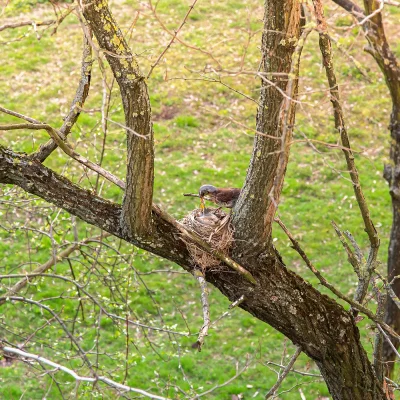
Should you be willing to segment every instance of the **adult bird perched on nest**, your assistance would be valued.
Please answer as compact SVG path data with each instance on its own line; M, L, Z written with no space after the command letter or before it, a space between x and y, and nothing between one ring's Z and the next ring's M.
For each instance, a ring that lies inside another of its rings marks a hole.
M220 207L233 208L238 200L241 190L237 188L218 188L212 185L207 184L200 187L199 191L199 195L201 200L201 208L204 209L204 197L208 195L208 199L216 204Z

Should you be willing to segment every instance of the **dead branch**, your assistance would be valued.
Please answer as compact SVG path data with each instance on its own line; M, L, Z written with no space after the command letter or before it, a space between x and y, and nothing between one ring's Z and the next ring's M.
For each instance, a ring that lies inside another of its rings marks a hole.
M2 350L7 353L16 354L20 356L25 358L34 360L41 363L54 367L56 370L60 370L68 374L73 377L76 381L81 382L92 382L94 383L100 381L110 386L125 392L134 392L153 399L162 400L168 400L168 398L162 397L145 391L141 389L134 388L126 385L121 384L109 378L102 376L90 377L80 376L74 371L60 364L54 362L48 359L41 356L26 352L12 347L4 346Z

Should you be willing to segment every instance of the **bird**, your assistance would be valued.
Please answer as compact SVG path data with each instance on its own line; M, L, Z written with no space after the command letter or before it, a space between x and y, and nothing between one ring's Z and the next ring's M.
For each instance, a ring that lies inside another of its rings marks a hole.
M221 207L231 208L232 209L235 205L240 195L241 189L237 188L218 188L212 185L207 184L201 186L199 190L199 194L201 201L201 208L204 209L204 197L208 195L208 200L212 201L217 205Z

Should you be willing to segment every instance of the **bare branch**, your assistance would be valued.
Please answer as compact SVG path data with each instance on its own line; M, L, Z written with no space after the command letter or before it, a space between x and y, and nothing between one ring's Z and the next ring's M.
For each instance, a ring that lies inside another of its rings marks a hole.
M248 357L245 364L242 369L238 370L238 364L236 368L237 369L236 374L228 380L225 382L221 384L219 384L210 389L195 396L191 398L191 400L195 400L200 398L213 392L220 388L225 386L229 384L242 374L249 368L250 364L250 360Z
M340 135L342 144L345 149L343 151L353 186L353 188L364 224L370 243L370 249L366 265L360 265L359 284L357 296L357 301L361 304L367 293L369 283L375 266L380 243L378 235L370 216L370 212L362 190L358 172L355 164L353 152L352 153L340 100L339 89L333 65L332 49L331 45L330 38L327 32L327 27L323 12L322 4L320 0L313 0L314 8L318 24L319 42L327 78L330 90L331 98L335 120L335 126Z
M67 328L65 324L61 318L49 307L39 302L29 299L23 297L9 296L7 297L0 297L0 301L6 300L7 301L16 301L30 304L35 305L44 310L50 313L57 321L71 341L75 346L79 352L82 358L92 373L94 373L91 362L89 360L85 352L79 343L76 339Z
M45 124L12 124L10 125L0 125L0 130L27 129L43 129L47 131L52 139L56 146L60 147L66 154L80 163L86 166L90 169L99 174L125 191L125 183L121 180L103 168L77 153L67 142L62 139L61 133L57 131L49 125ZM49 151L53 146L46 147ZM32 157L28 155L29 159ZM47 154L47 150L44 154Z
M381 325L386 331L396 338L400 339L400 335L399 335L388 325L381 320L382 319L377 318L375 314L361 304L353 300L349 297L340 292L336 287L327 281L311 262L306 254L297 241L281 220L279 218L275 218L275 220L280 226L292 243L294 249L297 251L304 261L309 269L313 272L323 286L327 287L330 291L356 309L364 314L373 321Z
M69 256L73 252L81 246L92 241L92 240L96 240L100 237L96 237L92 238L88 238L79 243L75 243L63 251L59 253L56 257L51 257L48 261L37 268L31 274L39 274L43 273L53 267L56 263L61 261ZM8 297L16 294L19 292L30 282L29 277L25 277L10 288L10 290L3 296ZM4 304L6 300L0 300L0 305ZM105 237L104 235L101 237Z
M175 335L184 336L188 336L189 334L179 332L164 328L156 327L143 324L139 322L128 319L109 312L107 310L97 299L86 290L84 285L80 284L74 280L61 275L57 275L52 273L37 272L33 272L28 274L12 274L0 275L0 280L4 279L23 278L19 283L26 279L29 282L34 279L38 277L52 278L59 279L72 284L80 291L88 297L104 314L112 319L119 320L127 322L132 325L151 330L156 331L170 333ZM6 298L11 295L12 288L8 293L3 296ZM0 305L6 303L3 299L0 304ZM104 233L102 237L105 237Z
M315 374L296 370L292 368L290 371L296 374L303 375L303 376L318 377L322 378L322 375L320 374ZM268 361L263 364L267 366L269 365L273 365L278 367L281 369L285 369L287 366L270 361Z
M76 381L91 382L96 382L100 381L110 386L122 391L139 393L144 396L152 399L163 400L168 400L168 398L162 397L148 392L141 389L134 388L126 385L121 384L115 381L103 376L91 377L80 376L74 371L60 364L54 362L48 359L41 356L30 353L14 348L5 346L1 349L7 353L16 354L24 358L36 360L37 362L45 364L51 366L68 374L73 377Z
M74 11L75 7L70 7L56 19L55 20L39 21L41 20L36 21L34 20L22 21L14 23L5 24L1 26L0 27L0 32L6 29L13 29L25 26L31 26L36 30L37 25L38 26L50 26L55 24L60 25L65 18L72 12ZM56 31L57 27L56 26L53 33Z
M85 34L83 40L83 50L81 72L81 76L75 96L70 108L68 115L64 118L64 122L59 131L62 138L65 139L71 131L78 118L88 95L90 86L92 62L92 48ZM30 155L30 158L39 160L40 162L44 162L49 155L57 148L57 144L52 138L50 141L43 145L35 152Z
M10 23L0 26L0 32L7 29L12 29L25 26L46 26L54 24L57 21L53 20L41 21L27 20L29 21L22 21L14 23Z
M205 280L202 272L198 270L194 270L194 275L196 279L199 283L201 290L201 298L203 313L203 319L204 323L202 327L199 332L197 342L196 342L199 353L204 343L205 338L208 334L210 323L210 314L208 298L208 293L207 284Z
M170 47L185 24L190 14L194 8L198 0L194 0L184 17L179 27L175 30L173 35L170 41L166 47L156 60L154 64L152 64L149 73L148 73L146 78L149 79L155 67L157 66L161 59L163 57Z
M275 395L276 391L278 390L284 380L291 370L301 352L302 352L301 347L297 347L295 352L290 359L287 365L284 369L279 375L277 382L272 386L265 396L265 400Z

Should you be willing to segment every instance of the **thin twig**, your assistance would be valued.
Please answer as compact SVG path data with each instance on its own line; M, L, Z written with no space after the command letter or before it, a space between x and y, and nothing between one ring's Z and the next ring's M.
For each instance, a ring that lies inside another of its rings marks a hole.
M147 76L147 80L150 77L155 67L157 66L161 59L165 54L168 50L176 38L178 34L184 25L186 23L187 19L194 8L198 0L194 0L190 7L189 8L183 20L177 30L175 31L173 36L168 44L161 54L159 56L155 62L151 67L149 72Z
M50 273L45 273L40 273L18 274L12 274L0 275L0 280L4 279L23 278L30 279L38 277L42 277L60 279L75 285L77 289L81 291L100 309L100 311L110 318L118 320L126 321L126 318L117 315L112 313L108 312L100 302L92 295L85 289L85 285L80 284L74 280L61 275L58 275ZM151 330L163 332L181 336L188 336L189 334L179 332L171 330L165 328L154 327L140 323L136 321L129 319L128 322L132 325ZM0 299L0 301L5 298L6 302L9 297L4 297Z
M296 370L292 368L292 369L289 371L303 376L318 377L322 378L322 376L321 374L317 374L309 373L297 370ZM269 365L273 365L278 367L281 369L285 369L287 366L270 361L268 361L262 364L267 366Z
M265 400L275 395L276 392L284 380L291 370L294 364L302 351L301 347L297 347L295 352L291 358L289 362L283 371L279 375L279 377L277 381L271 388L267 393L265 396Z
M214 387L206 391L196 395L189 400L195 400L199 398L209 394L220 388L225 386L229 384L249 368L250 364L250 358L247 358L246 362L244 366L241 370L238 370L238 365L236 366L237 371L235 375L226 381L224 383L215 385Z
M59 130L61 138L65 139L71 131L79 116L83 106L89 93L91 77L91 72L93 60L92 57L92 48L86 35L83 36L83 50L81 66L81 75L75 95L75 96L71 104L69 112L65 118L63 124ZM32 159L36 159L43 163L46 159L57 147L57 145L54 139L50 139L48 142L40 146L40 148L29 156ZM88 35L92 35L91 30L88 28Z
M32 272L29 276L41 276L35 274L42 274L51 268L57 262L61 261L69 256L73 252L81 246L99 238L99 236L91 238L88 238L78 243L72 245L60 253L55 257L52 256L47 262L41 265ZM30 281L30 277L26 276L10 288L4 296L7 297L14 295L21 291ZM103 238L111 235L107 233L102 235ZM0 300L0 305L4 304L6 300Z

